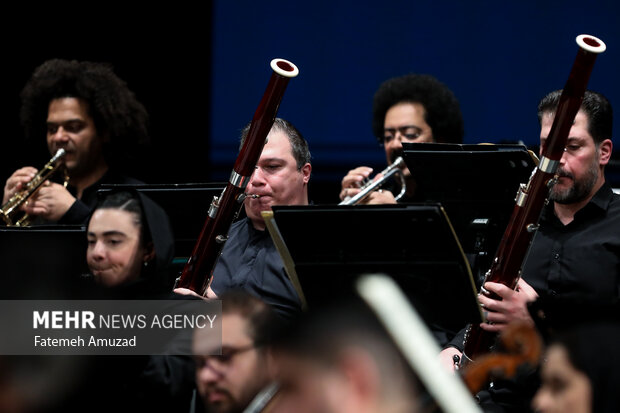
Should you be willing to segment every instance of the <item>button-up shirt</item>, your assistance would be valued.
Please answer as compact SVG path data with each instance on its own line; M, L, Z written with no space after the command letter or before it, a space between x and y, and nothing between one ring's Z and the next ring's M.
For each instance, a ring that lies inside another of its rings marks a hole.
M565 225L554 215L552 203L544 210L537 233L522 273L523 278L540 294L567 296L584 296L604 300L620 298L620 196L613 193L609 184L604 184L588 204L576 213L573 221Z
M246 218L232 224L229 233L229 238L226 242L215 268L211 288L219 296L227 290L242 289L270 304L278 314L284 318L289 318L292 314L301 311L301 304L297 294L285 271L283 263L268 232L255 229L252 224L250 219Z

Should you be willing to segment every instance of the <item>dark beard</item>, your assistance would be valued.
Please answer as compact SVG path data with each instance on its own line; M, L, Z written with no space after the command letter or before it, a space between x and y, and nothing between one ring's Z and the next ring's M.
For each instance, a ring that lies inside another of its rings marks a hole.
M579 180L575 180L573 175L564 171L561 169L558 170L558 176L560 177L564 176L573 180L573 185L567 189L560 191L554 186L551 190L550 195L550 199L560 204L571 204L579 202L587 198L591 193L598 179L599 174L598 163L593 162L583 178Z

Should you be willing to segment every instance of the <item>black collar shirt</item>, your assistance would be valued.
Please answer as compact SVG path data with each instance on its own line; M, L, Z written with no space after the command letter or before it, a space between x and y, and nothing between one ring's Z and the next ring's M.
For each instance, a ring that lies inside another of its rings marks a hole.
M553 212L553 203L549 204L542 215L539 229L535 237L523 270L523 278L539 293L566 297L575 296L586 297L604 300L612 300L620 297L620 196L613 193L611 187L605 183L587 205L576 213L572 222L564 226Z

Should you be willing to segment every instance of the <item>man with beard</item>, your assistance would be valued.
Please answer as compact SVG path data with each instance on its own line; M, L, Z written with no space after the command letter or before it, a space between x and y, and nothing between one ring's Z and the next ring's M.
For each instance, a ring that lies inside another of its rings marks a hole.
M67 188L58 183L46 182L25 206L25 212L42 220L67 224L80 224L85 222L97 201L96 192L101 183L141 183L122 174L121 170L128 162L130 153L140 145L148 142L147 126L148 116L144 107L111 68L103 64L54 59L45 62L35 70L22 92L21 122L27 139L38 140L45 134L48 151L53 155L61 148L65 149L66 155L63 162L69 179ZM3 203L5 203L28 182L33 178L37 171L35 167L27 166L17 170L7 179L4 189Z
M586 91L581 107L571 127L567 144L557 172L559 177L550 194L551 201L541 215L540 225L531 247L516 290L511 289L501 284L488 282L483 287L501 298L497 299L479 294L479 301L484 308L487 322L481 324L482 329L493 332L502 331L508 323L520 320L533 323L527 309L527 304L541 296L547 295L570 298L579 297L600 302L607 302L620 299L620 196L613 193L609 184L605 182L604 170L612 155L612 109L608 100L599 93ZM531 398L538 382L531 380L518 390L518 399L513 397L513 392L498 385L489 392L491 400L502 404L506 411L528 411ZM550 131L562 91L554 91L543 98L538 107L538 115L541 126L541 143L543 146ZM461 356L463 339L462 334L450 343L451 347L444 350L441 355L444 365L451 367L453 355Z
M464 133L462 117L458 101L454 95L446 86L430 75L411 74L390 79L381 84L373 99L373 132L379 143L384 147L388 164L391 165L403 152L402 142L411 143L437 142L444 143L461 143ZM368 178L372 172L372 167L361 166L349 171L342 181L341 200L353 197L358 193L363 181ZM391 191L379 190L369 195L362 203L375 204L396 203ZM414 195L415 185L409 170L405 167L403 171L407 185L406 195L403 199L410 199Z
M215 413L233 413L242 412L257 394L271 383L272 365L270 343L276 320L270 307L262 301L242 291L231 291L222 295L222 328L221 355L211 355L218 344L213 342L212 334L197 328L193 343L196 362L196 383L198 392L205 411Z

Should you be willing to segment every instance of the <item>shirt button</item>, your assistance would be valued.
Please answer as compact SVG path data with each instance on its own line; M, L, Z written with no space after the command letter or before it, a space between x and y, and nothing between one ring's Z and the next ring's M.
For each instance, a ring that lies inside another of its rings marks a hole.
M554 259L559 260L560 256L560 255L559 253L555 253L554 255Z

